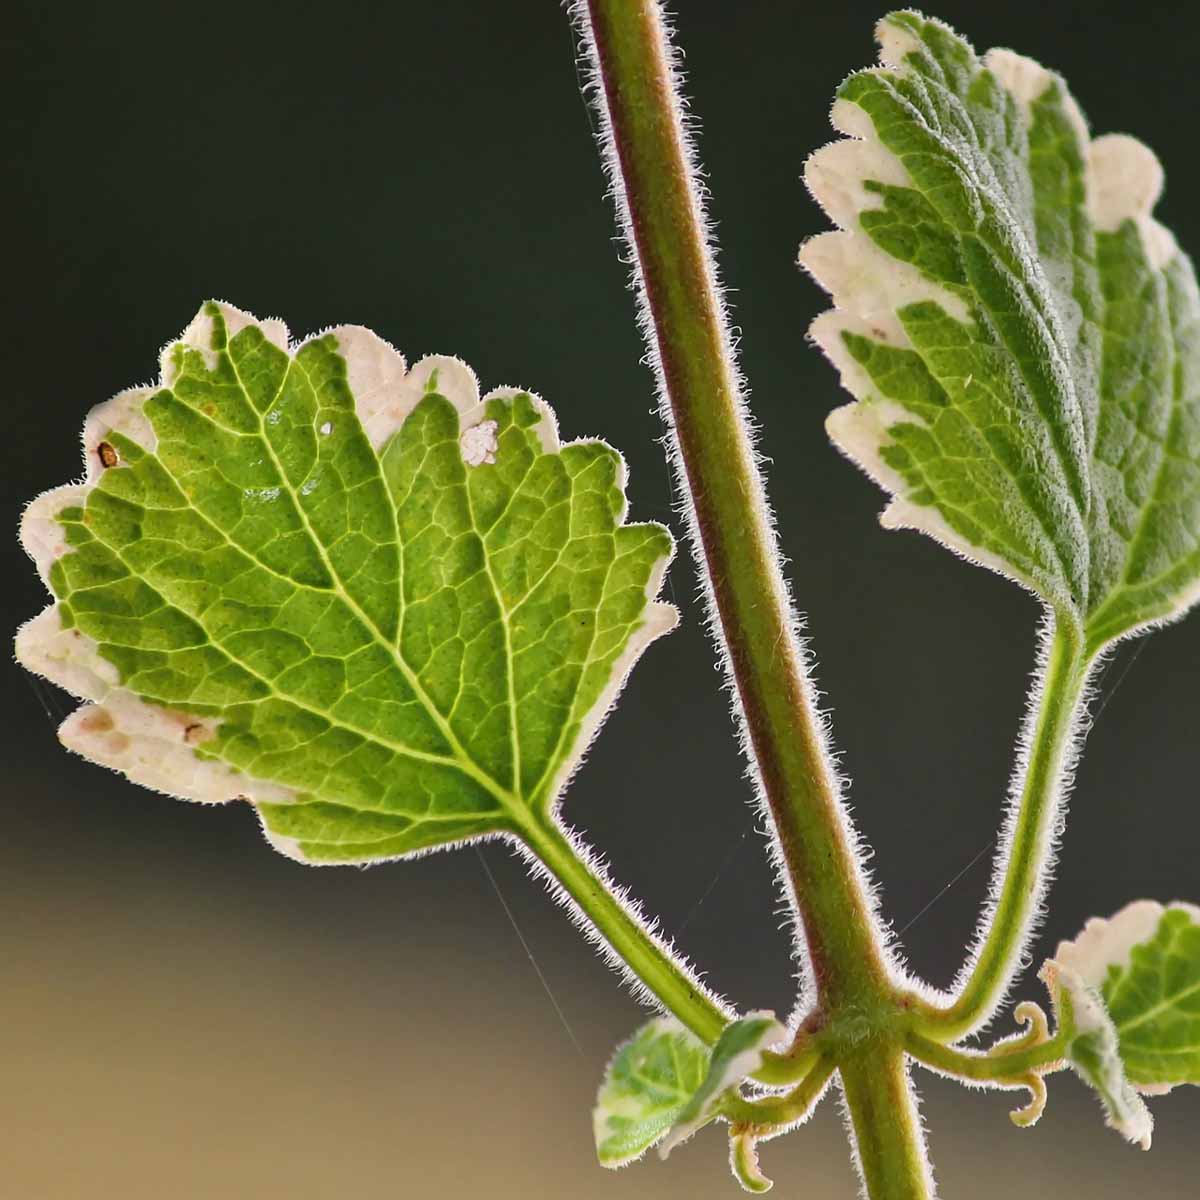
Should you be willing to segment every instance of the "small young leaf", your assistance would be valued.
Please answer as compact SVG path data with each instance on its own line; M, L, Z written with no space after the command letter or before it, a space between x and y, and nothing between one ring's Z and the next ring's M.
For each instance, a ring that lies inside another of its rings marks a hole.
M765 1193L773 1188L773 1182L763 1174L759 1164L755 1138L751 1133L743 1131L731 1134L730 1147L730 1165L735 1178L745 1191L756 1194Z
M678 1116L672 1129L658 1149L664 1159L678 1145L689 1138L699 1129L720 1114L722 1101L726 1093L737 1086L761 1067L765 1050L786 1037L786 1031L771 1012L753 1012L727 1026L713 1048L707 1074Z
M1166 906L1145 899L1129 905L1111 919L1092 919L1075 941L1060 943L1053 960L1060 972L1066 970L1100 994L1117 1035L1125 1073L1132 1085L1148 1092L1162 1091L1181 1084L1200 1084L1200 908L1179 902Z
M707 1074L710 1056L709 1048L673 1018L660 1017L644 1025L632 1039L621 1046L608 1068L597 1099L593 1124L598 1158L603 1166L617 1168L637 1159L669 1130Z
M58 601L19 632L17 650L21 663L90 702L66 720L60 734L67 746L148 786L193 801L251 800L275 848L307 863L361 863L399 857L495 832L515 835L552 817L556 799L645 645L675 624L674 609L654 601L673 545L660 525L625 525L624 461L601 441L560 444L551 410L529 393L503 388L480 399L474 374L455 358L425 358L409 371L399 353L364 328L342 327L290 347L284 326L210 302L163 358L160 385L125 392L90 413L85 429L86 481L39 497L25 513L21 537Z
M1029 59L998 49L978 59L970 46L942 23L899 11L879 24L882 66L850 76L833 109L834 125L848 136L811 156L805 176L814 195L842 229L809 240L800 260L831 293L836 307L811 328L857 401L831 414L828 427L833 440L894 497L881 518L886 526L915 528L1031 588L1063 618L1084 629L1091 652L1132 631L1177 616L1200 598L1200 295L1191 263L1151 213L1163 180L1153 152L1126 135L1090 139L1083 118L1061 78Z
M1044 965L1041 975L1051 993L1060 1028L1069 1031L1066 1059L1074 1071L1096 1091L1105 1110L1106 1122L1128 1140L1148 1150L1151 1144L1153 1121L1149 1110L1129 1082L1120 1054L1118 1035L1099 993L1071 969L1051 960Z

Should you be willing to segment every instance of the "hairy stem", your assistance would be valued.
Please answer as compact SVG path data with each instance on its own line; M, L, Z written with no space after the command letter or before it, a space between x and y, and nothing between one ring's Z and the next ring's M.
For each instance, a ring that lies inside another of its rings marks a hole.
M1019 1083L1022 1077L1034 1071L1043 1073L1060 1065L1065 1055L1068 1039L1061 1031L1056 1037L1037 1045L1015 1049L1010 1052L984 1053L959 1051L917 1034L911 1034L906 1042L906 1050L918 1061L937 1070L964 1080Z
M887 992L890 984L802 659L732 358L731 339L703 229L701 208L681 121L660 9L656 0L589 0L578 9L599 82L615 190L638 266L638 277L684 484L691 499L694 539L708 580L750 744L773 821L788 888L797 903L819 1001L828 1007Z
M529 825L518 835L538 867L551 875L594 931L603 939L626 970L671 1013L705 1043L714 1044L734 1016L707 990L692 971L646 926L637 910L622 901L602 872L591 865L591 857L577 839L567 837L554 821ZM765 1050L761 1066L752 1077L766 1086L787 1086L805 1078L817 1055L802 1039L784 1054Z
M854 1130L858 1163L870 1200L930 1200L934 1194L914 1098L907 1077L907 1068L903 1051L895 1045L874 1047L842 1061L839 1067L845 1102Z
M819 1056L814 1057L807 1073L797 1086L785 1096L759 1100L745 1100L734 1098L726 1101L725 1112L731 1121L758 1131L765 1131L793 1124L807 1115L822 1093L835 1068L833 1060Z
M615 895L606 881L581 858L580 849L550 822L524 831L521 836L526 846L567 893L584 916L636 978L674 1015L702 1040L712 1045L732 1018L697 980Z
M1054 836L1090 663L1080 631L1066 619L1057 622L1047 654L1029 732L1028 760L1020 788L1020 797L999 876L998 898L973 963L954 1003L943 1009L926 1009L918 1020L923 1030L944 1041L956 1040L985 1024L994 1015L1019 967L1044 892Z

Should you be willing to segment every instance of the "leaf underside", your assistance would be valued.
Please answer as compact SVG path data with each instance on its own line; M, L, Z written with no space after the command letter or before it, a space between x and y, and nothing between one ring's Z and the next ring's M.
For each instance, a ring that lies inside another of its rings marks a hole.
M668 1132L706 1077L711 1056L708 1047L672 1018L660 1017L647 1023L617 1051L606 1072L597 1099L594 1115L594 1130L598 1158L604 1166L619 1167L636 1160Z
M284 328L211 302L164 357L161 386L123 393L92 413L85 430L86 483L45 494L27 510L22 537L57 599L17 637L23 663L91 702L66 721L61 736L69 746L148 785L191 800L251 799L273 845L306 862L365 862L397 857L492 833L513 834L552 817L555 802L639 653L674 622L674 610L653 601L673 546L662 526L624 522L624 461L598 440L559 445L552 412L529 393L503 388L480 400L473 374L454 358L427 358L412 368L374 334L356 327L337 329L289 348Z
M1091 138L1060 76L1005 50L981 58L944 24L901 11L880 22L883 66L851 76L840 90L833 122L852 138L819 150L808 162L806 182L842 230L811 239L800 259L832 294L836 308L816 321L811 334L835 362L856 402L830 415L829 432L843 450L894 496L883 522L918 529L1033 589L1059 616L1083 629L1092 653L1124 634L1179 615L1200 596L1200 299L1191 262L1150 214L1161 186L1161 169L1149 149L1127 136Z

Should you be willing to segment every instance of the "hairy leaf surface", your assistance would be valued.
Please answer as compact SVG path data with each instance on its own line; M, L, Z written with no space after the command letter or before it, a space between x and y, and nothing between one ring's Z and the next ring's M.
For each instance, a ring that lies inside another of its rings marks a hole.
M1146 146L1124 135L1092 138L1061 77L1009 51L993 50L981 58L944 24L901 11L880 22L881 67L852 75L840 89L832 119L847 139L823 148L808 161L806 178L812 192L842 229L810 240L800 260L832 294L836 308L816 320L811 333L837 366L856 401L830 415L828 428L835 442L894 497L881 519L890 527L914 527L1031 588L1063 618L1083 627L1092 652L1132 630L1177 616L1200 597L1200 296L1191 262L1150 213L1163 184L1161 167Z
M661 1017L647 1023L630 1040L621 1046L607 1069L594 1110L594 1130L598 1159L606 1167L619 1167L636 1160L668 1132L708 1074L710 1049L672 1017Z
M480 399L473 373L455 358L425 358L409 371L400 355L368 330L343 326L290 347L285 328L210 302L163 358L161 384L124 393L93 411L85 427L86 480L41 496L26 512L22 537L57 601L20 631L17 654L24 664L90 702L63 723L66 745L149 786L193 801L251 800L274 846L303 861L348 863L393 858L496 832L514 834L551 817L557 798L634 662L649 641L674 625L674 609L653 601L673 547L662 526L625 523L624 464L617 452L597 440L560 445L552 412L530 393L502 388Z

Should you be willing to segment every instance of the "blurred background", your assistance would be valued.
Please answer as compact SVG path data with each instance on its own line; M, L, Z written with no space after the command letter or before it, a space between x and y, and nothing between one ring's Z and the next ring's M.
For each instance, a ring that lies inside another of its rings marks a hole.
M320 5L14 4L0 33L8 173L6 435L0 443L0 524L11 532L28 497L79 474L77 432L90 406L157 373L156 352L210 295L287 320L297 335L340 321L369 324L409 355L458 353L487 386L524 384L554 404L565 436L602 435L628 455L632 517L676 520L653 396L575 65L575 39L558 4L483 0ZM564 1018L557 1015L473 849L365 871L306 869L269 852L246 808L203 809L147 793L60 750L53 730L72 702L9 666L4 679L4 837L0 844L0 1197L22 1200L285 1197L732 1197L722 1136L709 1130L671 1159L611 1174L594 1165L589 1108L607 1056L645 1015L503 846L482 851ZM819 673L884 902L916 969L941 986L952 981L985 893L1039 614L1027 595L914 535L882 532L875 519L884 497L829 447L821 422L840 398L834 373L802 336L826 300L793 265L799 240L827 226L798 180L806 154L831 138L827 107L843 75L873 60L874 3L692 2L677 17L732 302L790 574L819 656ZM794 988L774 890L698 602L694 566L684 552L668 577L683 626L649 651L570 792L565 809L720 991L740 1005L790 1010ZM1104 675L1038 958L1084 921L1140 896L1200 898L1196 772L1200 617L1119 651ZM934 9L983 47L1007 43L1063 71L1097 131L1128 130L1156 147L1169 178L1159 215L1193 251L1200 249L1195 6L943 3ZM1200 1097L1193 1089L1156 1101L1156 1148L1145 1156L1103 1128L1097 1105L1070 1076L1055 1077L1042 1124L1022 1133L1007 1122L1008 1094L971 1094L921 1075L934 1158L945 1197L1195 1195ZM845 1200L857 1194L835 1102L827 1102L807 1129L763 1150L783 1195ZM12 536L2 539L2 627L11 631L47 601Z

